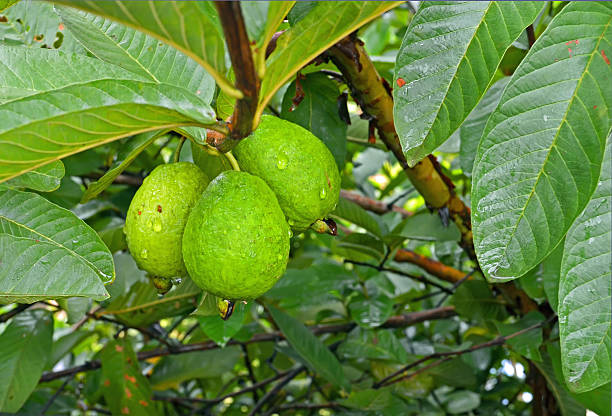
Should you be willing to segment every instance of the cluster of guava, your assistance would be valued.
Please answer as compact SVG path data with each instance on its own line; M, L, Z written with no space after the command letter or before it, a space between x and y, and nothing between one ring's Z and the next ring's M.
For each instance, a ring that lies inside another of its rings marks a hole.
M124 230L130 251L139 267L148 272L162 289L168 279L188 275L202 289L223 299L234 301L255 299L270 289L284 273L288 260L292 232L302 232L319 220L324 219L337 205L340 189L340 176L333 157L326 145L306 129L284 120L270 116L263 116L257 129L237 145L233 151L241 170L224 171L210 181L198 166L188 162L171 163L156 167L135 194L128 211Z

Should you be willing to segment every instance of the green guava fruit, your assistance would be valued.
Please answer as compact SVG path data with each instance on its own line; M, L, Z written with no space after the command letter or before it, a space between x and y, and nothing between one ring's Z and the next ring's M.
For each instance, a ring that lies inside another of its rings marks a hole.
M186 271L182 258L182 236L190 211L210 181L205 174L193 164L188 161L157 166L144 180L131 202L126 218L124 230L128 247L139 268L157 277L166 278L185 276Z
M264 115L257 129L249 136L240 142L232 151L242 170L262 178L275 193L290 226L296 231L303 231L312 225L315 221L324 219L334 209L339 200L340 188L340 176L333 156L325 144L310 132L298 125L276 117Z
M233 301L254 299L269 290L284 273L288 259L289 252L290 230L275 195L262 179L244 172L228 171L222 173L209 184L194 207L188 219L183 238L182 252L186 267L192 280L202 289L219 297Z

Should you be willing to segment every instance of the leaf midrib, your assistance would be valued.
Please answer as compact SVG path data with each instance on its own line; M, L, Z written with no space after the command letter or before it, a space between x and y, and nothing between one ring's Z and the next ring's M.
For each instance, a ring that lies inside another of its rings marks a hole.
M599 46L612 21L612 15L602 30L602 31L587 63L583 72L578 81L571 98L568 100L568 104L552 142L550 146L545 159L540 170L539 171L533 186L527 199L521 210L519 217L516 221L509 237L505 245L503 254L504 258L508 258L508 250L520 223L532 198L535 193L535 190L544 171L544 169L552 152L552 150L556 145L562 127L566 122L568 113L572 105L574 100L577 96L583 80L584 80L593 59L598 53Z

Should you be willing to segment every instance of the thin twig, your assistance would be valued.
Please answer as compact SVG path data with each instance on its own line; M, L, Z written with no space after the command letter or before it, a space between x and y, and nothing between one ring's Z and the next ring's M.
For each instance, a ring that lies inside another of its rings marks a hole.
M67 378L61 385L53 395L45 404L42 409L40 413L42 415L44 415L54 402L61 393L72 379L73 378Z
M413 215L413 213L406 210L393 204L389 204L364 196L352 191L342 190L341 189L340 196L345 199L355 203L365 209L378 214L384 214L390 212L396 212L402 215L402 217L408 217Z
M535 42L536 41L533 24L532 24L528 26L527 25L526 31L528 39L529 48L531 48Z
M31 304L18 304L16 307L9 311L0 315L0 323L3 323L7 321L21 312L25 311L27 309L35 304L35 303Z
M357 261L348 259L344 259L344 263L348 263L371 268L381 271L388 272L402 276L407 277L414 280L437 288L446 293L450 294L454 293L451 290L441 285L436 282L430 280L424 276L419 276L408 273L397 269L374 265L366 262Z
M439 365L455 357L478 350L485 348L502 345L508 340L538 328L540 328L552 321L556 317L554 316L546 320L533 325L506 336L500 336L494 339L465 349L454 351L442 352L431 354L405 366L399 370L389 375L373 385L375 389L399 382L413 377L431 368ZM413 368L425 362L436 358L440 359L421 368L411 373L400 376L400 375Z
M300 373L305 370L305 366L300 366L297 368L292 370L283 378L271 389L264 395L260 401L258 401L249 414L249 416L253 416L269 401L276 396L281 389Z
M175 163L179 162L180 158L180 154L184 143L186 139L183 135L180 139L174 154L173 157L173 162Z
M462 283L468 279L475 273L476 269L473 269L468 273L461 279L455 283L453 285L451 289L451 294L455 292L455 291ZM448 297L451 295L447 293L444 297L441 298L435 306L436 307L440 307Z
M429 320L440 319L445 319L455 315L454 307L443 307L441 308L433 309L394 316L390 317L382 326L384 328L402 328ZM220 348L214 341L205 341L205 342L183 345L174 346L173 348L164 348L145 351L142 351L137 354L138 360L144 360L157 357L180 354L198 351L210 350ZM79 366L74 367L54 372L47 372L42 375L40 382L49 381L68 376L78 373L97 369L101 366L100 361L96 360L87 362ZM341 324L312 326L309 328L314 335L334 333L343 333L351 331L357 325L353 322ZM279 331L267 333L254 334L248 341L242 343L235 340L230 340L226 346L274 341L284 339L284 335Z
M250 359L248 352L248 348L246 344L241 344L241 348L244 354L244 357L245 365L247 369L249 376L250 379L253 384L256 384L257 382L253 369L251 364ZM256 403L259 399L258 394L256 390L253 390L253 398Z

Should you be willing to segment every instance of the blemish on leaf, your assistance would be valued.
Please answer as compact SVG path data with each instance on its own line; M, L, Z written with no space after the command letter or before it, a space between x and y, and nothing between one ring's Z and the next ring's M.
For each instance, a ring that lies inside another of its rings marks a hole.
M117 352L121 352L123 351L123 347L119 345L117 345L116 344L115 349Z
M64 25L63 23L60 23L58 27L59 32L60 31L63 31L65 26Z
M397 82L398 87L403 87L406 83L406 82L403 78L399 78L398 77Z
M597 109L597 105L595 105L594 104L593 109Z
M606 55L604 51L605 50L601 50L601 54L604 60L607 65L610 65L610 61L609 59Z
M126 387L125 388L125 394L128 399L130 399L132 396L132 394L130 390Z
M110 386L111 382L110 384L110 380L106 379L103 384L104 384L105 388L106 387Z
M129 381L135 384L136 382L136 381L135 377L131 376L127 374L124 374L124 378Z
M128 407L126 406L127 407L123 407L121 411L122 414L129 414L130 412Z
M145 407L147 407L149 405L147 401L146 403L146 401L141 399L140 401L139 399L139 404Z

